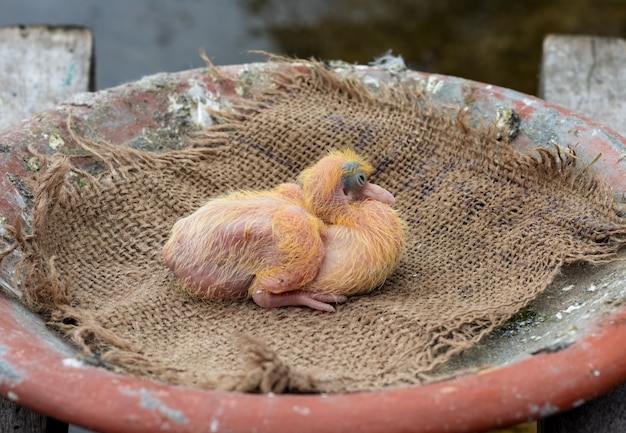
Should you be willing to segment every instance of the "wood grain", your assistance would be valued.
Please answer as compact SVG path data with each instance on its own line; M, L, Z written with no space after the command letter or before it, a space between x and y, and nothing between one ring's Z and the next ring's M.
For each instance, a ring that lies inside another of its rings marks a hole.
M547 101L564 107L611 127L622 136L626 136L626 67L626 40L617 38L608 38L588 36L569 36L549 35L544 40L541 70L539 96Z
M8 125L30 117L35 113L53 107L74 94L93 89L93 39L91 31L81 27L14 26L0 28L0 129L4 129Z
M29 433L41 433L46 431L46 427L47 421L45 416L29 410L17 405L11 401L0 398L0 432Z
M603 124L626 137L626 55L626 41L622 39L587 36L569 36L549 35L544 41L540 85L540 96L549 102L562 106ZM540 421L538 431L542 433L619 433L626 432L626 383L610 392L569 411Z
M31 116L37 112L53 107L76 93L94 89L93 64L93 37L91 31L82 27L18 26L0 28L0 129ZM0 398L0 432L25 433L67 433L68 425L22 407L11 401Z

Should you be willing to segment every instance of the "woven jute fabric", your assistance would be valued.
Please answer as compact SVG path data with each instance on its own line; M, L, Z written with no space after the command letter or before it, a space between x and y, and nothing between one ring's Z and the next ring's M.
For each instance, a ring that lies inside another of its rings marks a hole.
M375 92L314 62L302 62L294 69L284 60L275 60L272 85L254 90L228 113L213 113L219 123L196 135L187 149L155 154L79 139L107 168L95 178L79 170L68 157L52 157L36 182L32 232L19 238L24 257L20 267L26 304L82 349L116 371L189 386L255 392L349 392L415 385L430 379L435 368L472 345L536 297L553 281L563 264L578 261L599 262L612 259L626 239L626 224L612 190L587 167L581 167L571 150L557 149L522 154L484 128L472 128L457 110L439 108L426 98L403 89L385 88ZM376 167L371 179L396 195L395 207L408 224L407 248L399 267L382 287L370 294L352 298L331 314L298 307L264 310L249 300L201 301L182 291L159 255L174 221L193 212L210 198L235 189L265 189L295 178L300 171L333 149L353 148Z

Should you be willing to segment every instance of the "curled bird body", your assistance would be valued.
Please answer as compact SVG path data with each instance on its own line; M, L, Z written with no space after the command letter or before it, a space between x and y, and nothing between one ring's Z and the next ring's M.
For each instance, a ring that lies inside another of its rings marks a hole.
M305 306L324 311L334 311L332 304L347 301L347 296L368 292L381 285L397 266L404 247L404 224L392 207L394 196L383 188L367 181L373 168L351 150L331 153L301 173L297 183L282 184L270 191L242 191L212 199L192 214L176 222L163 249L163 260L190 293L200 297L222 299L250 296L258 305L268 308L293 305Z

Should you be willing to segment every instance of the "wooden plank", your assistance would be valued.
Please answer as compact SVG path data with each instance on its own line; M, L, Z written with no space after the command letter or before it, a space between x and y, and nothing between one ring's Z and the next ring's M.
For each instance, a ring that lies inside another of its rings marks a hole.
M78 27L22 26L0 28L0 130L19 120L31 117L34 113L50 108L74 94L94 89L93 48L93 38L90 30ZM0 432L27 433L67 433L68 425L24 408L11 401L0 398Z
M93 65L93 39L91 31L83 27L14 26L0 28L0 129L4 129L8 125L29 117L36 112L51 108L76 93L92 90L94 86Z
M544 419L538 433L621 433L626 432L626 385L622 385L614 390L583 405L562 414Z
M623 136L626 136L626 66L626 40L618 38L609 38L586 36L570 36L550 35L545 38L543 46L543 57L541 69L539 96L551 103L557 104L604 124L610 127Z
M540 96L550 102L562 106L607 126L626 137L626 56L626 41L622 39L585 36L565 36L549 35L544 41L540 85ZM612 391L565 413L551 417L539 422L538 431L542 433L619 433L626 432L626 383Z
M45 431L47 422L46 417L23 408L10 401L0 398L0 432L29 433L41 433Z

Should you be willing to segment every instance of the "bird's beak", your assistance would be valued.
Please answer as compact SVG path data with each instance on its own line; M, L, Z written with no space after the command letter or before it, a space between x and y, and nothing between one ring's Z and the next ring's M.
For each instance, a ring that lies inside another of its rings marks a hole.
M395 203L395 199L393 195L389 191L384 188L374 184L367 182L361 191L361 197L368 199L376 200L381 202L387 204L391 205Z

